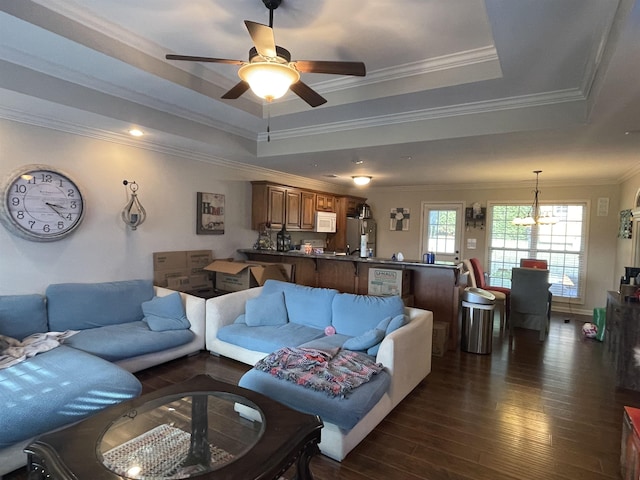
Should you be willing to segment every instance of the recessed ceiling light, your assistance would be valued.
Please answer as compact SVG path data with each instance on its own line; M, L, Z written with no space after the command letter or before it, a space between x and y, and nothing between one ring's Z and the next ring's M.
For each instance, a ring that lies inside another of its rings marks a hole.
M357 165L360 165L364 163L364 160L358 159L353 159L352 162L353 163Z
M322 176L326 177L331 178L337 178L337 175L333 174L325 174Z
M141 130L133 128L135 129L129 129L129 134L135 137L140 137L144 135L144 134Z

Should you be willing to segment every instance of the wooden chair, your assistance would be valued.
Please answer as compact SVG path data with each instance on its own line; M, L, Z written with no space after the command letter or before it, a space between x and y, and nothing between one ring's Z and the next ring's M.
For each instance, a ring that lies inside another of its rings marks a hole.
M512 268L512 281L510 301L510 337L513 333L513 325L534 325L539 331L539 341L544 341L549 328L551 307L549 290L550 284L548 280L549 271L535 268Z

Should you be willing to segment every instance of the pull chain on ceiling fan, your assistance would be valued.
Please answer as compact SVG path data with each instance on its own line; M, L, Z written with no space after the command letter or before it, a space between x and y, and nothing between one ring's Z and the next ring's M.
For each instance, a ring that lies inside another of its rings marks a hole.
M240 65L238 72L241 80L220 98L227 99L237 99L250 89L258 96L269 102L281 97L289 90L296 94L313 108L326 103L326 99L300 80L300 73L317 73L343 75L366 76L366 69L363 62L326 61L300 60L292 61L290 51L276 45L273 29L273 11L280 5L282 0L261 0L269 10L269 26L247 20L243 21L255 46L249 50L249 62L208 57L167 54L165 59Z

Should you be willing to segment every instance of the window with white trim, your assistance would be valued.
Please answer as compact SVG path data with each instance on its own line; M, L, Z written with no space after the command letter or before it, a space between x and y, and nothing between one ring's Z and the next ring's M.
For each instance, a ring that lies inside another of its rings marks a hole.
M587 202L574 202L564 204L544 204L545 211L551 211L552 216L558 219L557 223L550 225L516 226L511 223L514 218L527 216L532 205L504 204L489 205L489 261L486 269L490 277L490 285L511 287L511 268L520 266L520 259L533 258L544 260L548 262L551 288L554 298L576 299L582 300L584 295L586 271L585 259L586 255Z

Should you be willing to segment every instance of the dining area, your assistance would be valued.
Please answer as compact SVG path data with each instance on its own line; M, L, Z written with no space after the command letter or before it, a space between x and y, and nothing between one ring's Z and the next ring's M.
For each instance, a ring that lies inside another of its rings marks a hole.
M492 286L490 277L485 271L478 257L463 260L463 273L467 275L467 287L479 289L489 292L494 298L494 307L500 319L500 331L508 331L509 337L513 337L514 328L524 328L539 331L538 339L542 342L546 339L549 331L551 315L552 294L550 288L552 284L547 260L526 258L520 259L519 266L511 269L511 287Z

